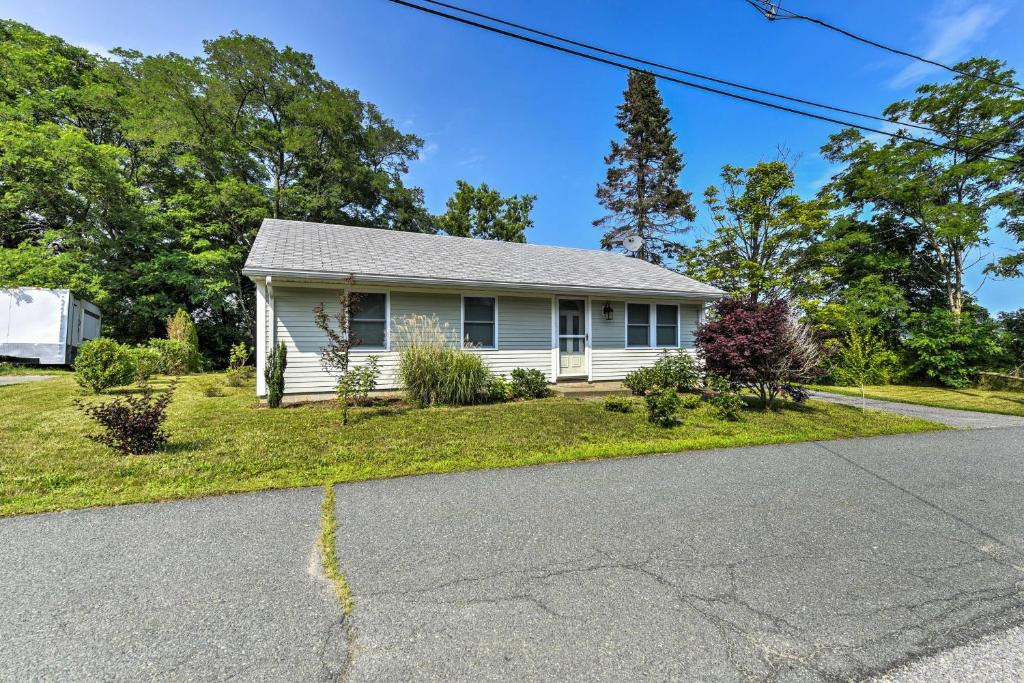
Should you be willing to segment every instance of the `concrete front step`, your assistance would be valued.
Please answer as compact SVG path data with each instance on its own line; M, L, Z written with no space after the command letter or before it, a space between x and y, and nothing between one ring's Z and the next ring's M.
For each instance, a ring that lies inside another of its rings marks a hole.
M623 387L621 382L584 382L559 382L552 386L553 393L557 396L572 398L598 398L611 395L630 395L629 390Z

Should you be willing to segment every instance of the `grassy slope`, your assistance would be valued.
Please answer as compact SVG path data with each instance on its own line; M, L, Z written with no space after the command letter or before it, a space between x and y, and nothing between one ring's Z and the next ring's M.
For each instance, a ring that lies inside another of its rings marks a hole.
M556 398L518 403L457 408L403 409L366 408L354 410L354 423L343 429L338 409L327 403L275 410L256 407L252 388L224 389L225 396L210 398L203 395L204 385L224 383L220 375L185 378L171 407L168 426L172 438L167 450L159 455L122 457L83 437L95 429L71 402L81 395L71 375L41 382L0 388L0 516L102 505L173 499L219 493L302 486L414 474L512 466L590 458L929 430L938 426L896 415L860 412L848 407L820 404L789 408L778 413L745 412L742 420L733 424L716 418L705 406L686 412L683 426L666 430L646 424L642 409L630 414L609 413L597 402Z
M874 399L910 403L943 408L947 408L1012 415L1024 416L1024 393L978 389L955 389L898 385L866 386L866 397ZM860 397L859 387L821 386L815 388L824 391Z

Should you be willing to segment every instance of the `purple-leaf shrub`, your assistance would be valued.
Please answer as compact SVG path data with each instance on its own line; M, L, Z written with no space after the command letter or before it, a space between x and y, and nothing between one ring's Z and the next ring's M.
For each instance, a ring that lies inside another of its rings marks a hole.
M820 376L821 347L810 330L796 319L788 303L782 300L763 303L742 299L724 299L717 303L712 318L696 331L696 343L705 371L724 377L734 384L751 390L757 394L765 408L772 407L780 396L788 396L798 401L806 400L807 392L795 386Z

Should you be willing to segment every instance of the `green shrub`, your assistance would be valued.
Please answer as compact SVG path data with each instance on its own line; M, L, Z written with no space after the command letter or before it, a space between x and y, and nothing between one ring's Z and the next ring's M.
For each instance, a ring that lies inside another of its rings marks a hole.
M701 398L694 394L686 394L681 396L680 402L682 409L693 410L700 406L701 402Z
M658 386L658 381L659 373L652 367L642 367L627 374L623 382L623 386L630 390L633 395L642 396L653 390Z
M220 397L224 396L224 392L220 385L210 382L206 382L201 385L201 390L204 396L209 398Z
M612 412L627 413L632 412L634 405L633 401L626 397L620 396L609 396L604 399L603 405L604 409Z
M996 323L987 318L980 319L969 313L963 313L958 317L944 309L934 309L926 313L915 313L910 316L908 325L910 333L904 343L909 353L912 363L910 371L920 377L954 388L963 388L969 386L973 373L993 366L1000 352Z
M654 366L654 382L657 387L672 388L679 392L693 391L699 387L700 375L695 361L689 354L683 351L677 351L673 353L666 351L659 357Z
M267 386L267 396L269 408L279 408L284 394L285 382L284 376L287 363L287 348L283 342L279 342L268 355L265 370L265 378Z
M502 375L492 375L489 379L486 392L488 402L495 403L508 402L512 397L512 384Z
M147 346L160 354L160 374L179 376L199 371L201 363L201 359L193 348L185 342L175 339L150 339Z
M678 394L672 389L662 388L651 392L645 399L648 412L648 422L663 427L671 427L683 422L677 415L680 408L680 400Z
M517 368L511 371L511 396L515 399L545 398L551 393L545 376L540 370L532 369Z
M250 350L245 342L239 342L232 346L229 353L228 369L238 369L246 366L250 352Z
M156 350L150 347L141 345L129 348L129 352L133 368L133 379L136 384L145 384L152 377L161 372L162 362L161 354Z
M735 421L739 419L741 411L745 407L745 403L739 395L735 392L726 390L708 397L708 401L722 418L731 421Z
M99 338L85 342L80 346L74 362L75 378L79 385L96 393L100 393L110 388L130 384L133 378L132 352L130 348L108 338Z
M348 425L348 408L352 405L361 405L366 403L370 392L374 390L380 374L378 355L369 355L364 365L350 367L340 374L336 389L339 401L342 406L343 414L342 425Z
M255 376L255 368L247 364L250 351L249 347L243 342L239 342L233 346L230 351L228 363L228 368L225 374L225 382L228 386L235 387L241 387Z
M162 429L166 416L166 410L171 401L176 386L173 382L168 390L154 400L152 390L147 386L140 395L118 398L102 404L87 405L76 400L76 406L103 427L104 433L88 437L94 440L127 455L135 455L152 453L162 448L168 439L168 434Z
M167 338L173 340L181 341L190 347L196 356L201 359L197 329L190 315L182 308L178 308L174 315L168 318L166 324Z
M444 346L422 345L403 349L400 356L399 376L410 401L422 407L434 405L467 405L486 399L491 381L491 373L479 356L462 350Z

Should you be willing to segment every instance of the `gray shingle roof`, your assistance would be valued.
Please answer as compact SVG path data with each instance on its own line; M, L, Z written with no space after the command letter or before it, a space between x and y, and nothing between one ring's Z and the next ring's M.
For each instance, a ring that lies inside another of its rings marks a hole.
M445 283L476 283L506 287L548 289L563 287L576 290L648 293L672 293L716 297L722 294L721 290L662 267L620 254L603 251L505 242L296 221L264 219L242 272L251 276L278 275L283 277L339 279L350 275L357 279L402 282Z

